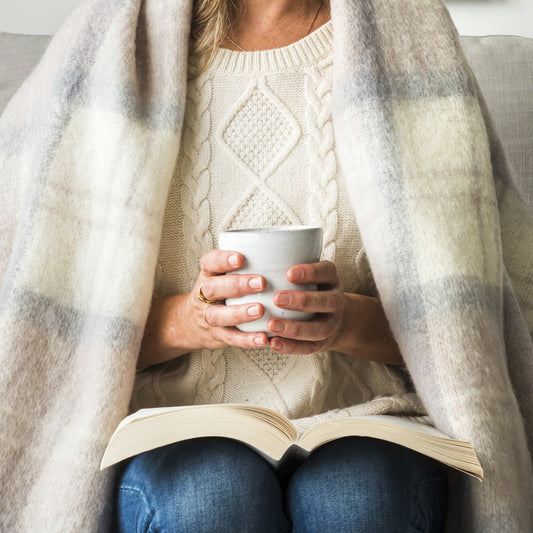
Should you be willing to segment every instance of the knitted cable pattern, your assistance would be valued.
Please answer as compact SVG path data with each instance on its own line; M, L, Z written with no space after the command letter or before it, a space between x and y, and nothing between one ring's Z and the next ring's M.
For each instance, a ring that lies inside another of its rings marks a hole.
M336 177L337 166L334 148L333 128L331 118L331 94L332 62L329 58L320 64L307 69L305 83L306 109L306 120L309 131L307 149L309 160L309 171L308 176L311 194L311 199L309 207L311 215L323 229L323 245L322 258L335 262L335 241L337 234L337 203L338 199ZM310 397L310 401L314 406L323 395L331 373L330 353L320 353L314 355L316 378Z
M309 181L311 193L310 211L324 229L322 258L335 262L335 242L337 234L337 184L336 180L337 164L334 148L334 136L331 115L332 62L329 58L323 63L308 69L305 84L305 92L307 104L306 113L306 118L309 131L308 143L309 171Z
M197 387L194 404L219 403L222 401L222 397L224 390L224 384L226 373L226 365L223 353L223 349L212 350L203 349L201 353L203 371Z
M250 181L250 185L244 192L243 196L227 214L221 224L223 228L240 228L250 226L263 226L293 224L301 224L300 220L288 203L272 188L268 180L276 169L288 156L300 136L300 130L296 121L291 112L268 87L264 78L251 83L234 107L229 110L216 135L217 140L225 149L228 155L246 174Z
M359 364L360 360L355 357L349 359L345 357L337 357L335 360L336 365L341 368L344 375L345 376L337 392L337 401L340 406L348 407L350 405L346 398L347 395L354 390L354 386L355 384L355 389L359 394L358 403L365 403L369 401L373 398L372 392L366 384L357 368Z
M199 258L206 252L213 249L213 238L210 229L211 220L208 196L210 185L209 165L211 152L209 137L211 122L209 107L212 94L211 82L208 76L202 76L190 83L187 98L187 109L183 134L183 165L182 169L183 183L181 191L183 214L183 233L186 244L186 259L192 287L199 273ZM223 350L201 350L203 371L196 393L195 403L210 403L221 398L225 376L225 361L222 356Z
M309 401L308 403L311 408L317 405L323 405L324 399L329 382L330 382L332 370L331 363L331 352L326 351L313 354L313 366L316 378L313 384L309 397Z
M183 217L183 233L186 244L186 259L191 280L191 288L200 271L198 262L203 253L213 248L213 241L210 229L211 218L208 197L210 182L209 164L211 152L210 144L208 139L211 123L209 105L212 93L210 79L206 76L202 76L196 80L190 83L187 95L187 110L183 133L183 165L182 169L183 183L181 190Z

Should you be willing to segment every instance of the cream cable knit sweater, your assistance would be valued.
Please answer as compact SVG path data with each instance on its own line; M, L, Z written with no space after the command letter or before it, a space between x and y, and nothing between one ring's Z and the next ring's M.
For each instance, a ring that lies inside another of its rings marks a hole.
M182 143L167 203L155 287L155 296L166 296L190 291L199 273L199 257L216 246L220 230L284 224L320 224L324 229L323 258L336 262L345 291L373 294L375 289L337 158L331 116L333 46L331 21L308 36L287 47L260 52L242 53L220 48L209 70L189 83ZM280 355L266 347L254 350L228 347L224 349L198 351L138 373L132 399L132 409L156 406L210 403L252 403L270 407L293 419L316 418L297 421L307 426L317 419L355 414L392 412L412 414L422 410L413 394L408 392L407 376L398 368L330 352L302 356Z

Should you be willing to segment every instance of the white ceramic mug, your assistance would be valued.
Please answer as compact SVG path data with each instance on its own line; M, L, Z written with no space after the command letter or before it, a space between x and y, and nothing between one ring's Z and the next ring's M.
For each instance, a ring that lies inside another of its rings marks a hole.
M298 285L290 283L287 278L287 271L290 267L304 263L313 263L320 260L322 244L322 228L315 226L276 226L270 227L243 229L224 231L219 234L218 249L236 251L242 254L245 259L243 266L235 272L241 274L260 274L266 279L266 287L263 292L226 300L227 305L242 304L256 302L263 304L265 311L263 318L236 326L242 331L247 332L265 331L269 336L275 336L267 330L267 322L272 317L284 318L292 320L311 320L312 314L279 308L273 304L273 295L280 290L316 290L316 285Z

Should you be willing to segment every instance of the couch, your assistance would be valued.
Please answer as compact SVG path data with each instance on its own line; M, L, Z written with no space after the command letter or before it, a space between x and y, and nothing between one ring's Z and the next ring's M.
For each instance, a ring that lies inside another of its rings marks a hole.
M461 40L466 57L480 85L506 153L517 184L529 205L533 207L533 39L514 36L492 36L478 37L464 36ZM0 32L0 114L13 94L35 66L49 43L51 36L13 34Z

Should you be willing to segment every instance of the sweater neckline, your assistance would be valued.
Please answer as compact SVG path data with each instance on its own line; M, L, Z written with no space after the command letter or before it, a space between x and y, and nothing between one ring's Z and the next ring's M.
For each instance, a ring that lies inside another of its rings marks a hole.
M217 48L208 69L210 71L236 74L265 73L285 71L311 64L328 55L332 52L333 32L331 19L305 37L289 45L279 48L257 51L235 51L225 48Z

